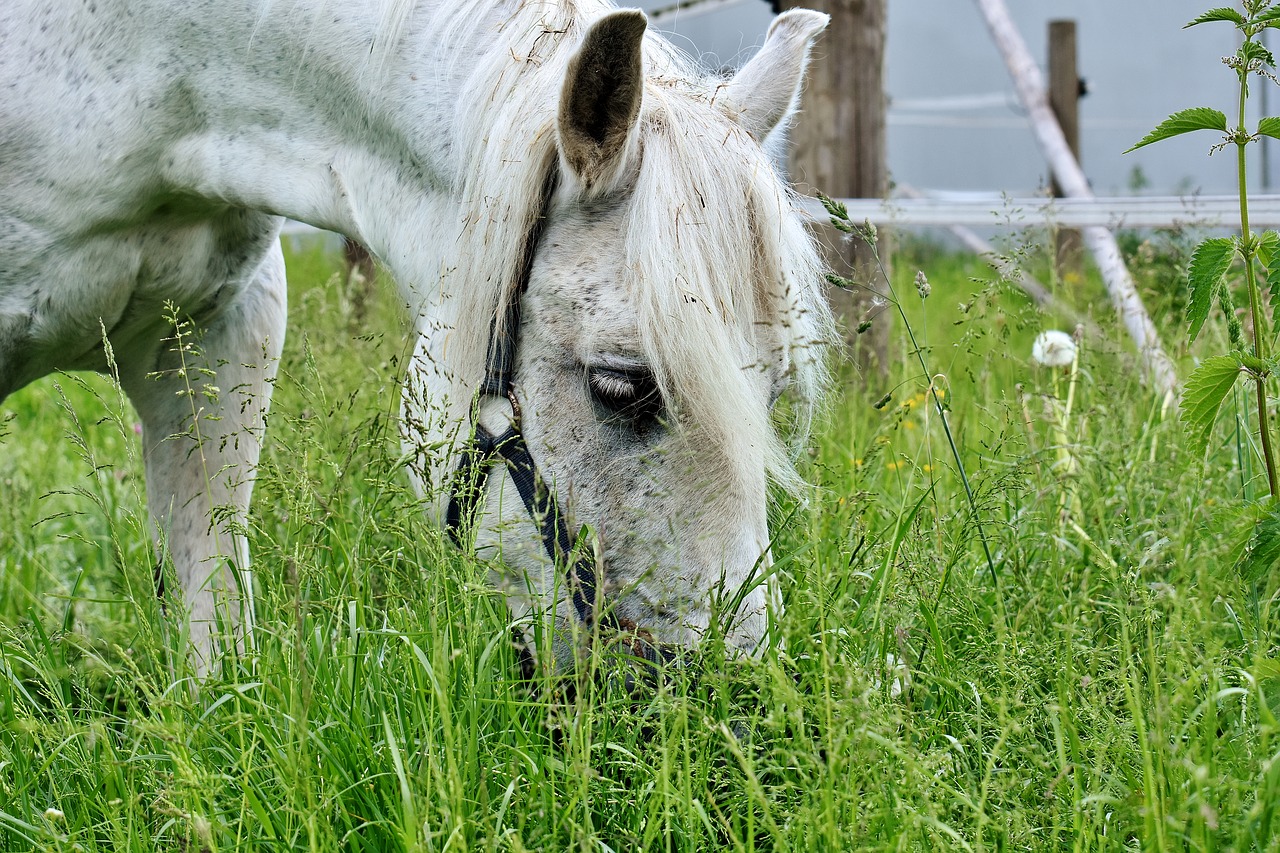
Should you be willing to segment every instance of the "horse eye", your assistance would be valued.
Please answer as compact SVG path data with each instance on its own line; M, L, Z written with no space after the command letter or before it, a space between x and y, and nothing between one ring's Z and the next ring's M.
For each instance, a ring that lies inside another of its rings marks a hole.
M588 386L594 400L611 419L624 419L636 421L648 419L656 419L661 415L663 406L661 394L651 373L646 370L625 370L598 367L588 370Z

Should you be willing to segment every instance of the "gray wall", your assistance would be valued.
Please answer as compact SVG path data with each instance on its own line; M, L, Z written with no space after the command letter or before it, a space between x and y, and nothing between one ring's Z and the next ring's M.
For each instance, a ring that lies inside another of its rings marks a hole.
M1034 56L1045 64L1048 21L1072 17L1078 22L1079 68L1090 89L1081 106L1082 164L1098 194L1131 194L1136 171L1146 179L1145 193L1234 192L1234 158L1230 151L1207 157L1215 135L1201 132L1125 155L1121 153L1172 112L1190 106L1211 106L1232 116L1236 111L1234 75L1219 59L1235 50L1238 35L1230 25L1215 22L1184 31L1181 26L1212 4L1204 0L1009 0L1009 6ZM892 179L930 190L972 190L1030 194L1047 185L1047 172L1002 62L986 31L975 4L969 0L889 0L887 84L890 99L888 156ZM761 43L772 14L764 0L741 0L738 4L700 15L693 8L661 23L674 40L712 67L737 66ZM1253 190L1280 185L1280 164L1263 174L1260 144L1250 148ZM1255 94L1266 94L1270 114L1280 114L1280 88L1255 85ZM672 0L641 0L638 5L650 11L672 5ZM1270 31L1272 48L1280 51L1280 31ZM834 51L839 46L819 43L818 52ZM1280 146L1268 156L1280 158Z

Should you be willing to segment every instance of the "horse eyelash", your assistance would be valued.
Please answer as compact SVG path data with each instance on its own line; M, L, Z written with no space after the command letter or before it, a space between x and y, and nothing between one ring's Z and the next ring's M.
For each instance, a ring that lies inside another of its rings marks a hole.
M592 389L603 397L615 400L634 400L638 398L640 389L637 381L612 372L593 371L588 374L588 381Z

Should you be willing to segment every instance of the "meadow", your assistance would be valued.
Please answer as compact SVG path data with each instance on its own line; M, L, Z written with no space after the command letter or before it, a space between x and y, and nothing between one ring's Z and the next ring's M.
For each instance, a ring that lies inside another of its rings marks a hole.
M1203 462L1188 451L1175 408L1146 390L1100 286L1090 274L1054 281L1055 291L1101 327L1083 337L1071 415L1064 418L1067 375L1031 359L1032 338L1067 321L1043 315L977 259L908 239L895 254L894 280L947 412L976 500L968 503L924 377L896 319L888 375L859 376L845 367L799 465L814 487L803 502L780 496L772 511L787 610L775 649L749 662L706 648L697 670L631 696L586 673L575 692L521 679L502 599L486 585L486 566L454 549L426 520L397 463L395 416L408 336L389 286L363 307L338 275L339 258L318 246L291 253L291 323L250 522L259 588L256 652L225 664L195 692L155 597L135 419L113 384L99 377L59 374L0 402L0 850L498 850L1280 850L1280 628L1275 610L1280 571L1264 560L1242 561L1249 508L1267 492L1242 400L1226 403ZM1161 234L1126 241L1136 274L1185 376L1207 339L1179 352L1185 241ZM925 270L933 293L921 301L911 281ZM1023 260L1051 278L1034 251Z

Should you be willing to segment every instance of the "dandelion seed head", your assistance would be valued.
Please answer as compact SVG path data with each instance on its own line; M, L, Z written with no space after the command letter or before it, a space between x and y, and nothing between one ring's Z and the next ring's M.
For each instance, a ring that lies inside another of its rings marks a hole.
M1047 330L1037 335L1032 348L1032 358L1041 365L1051 367L1062 367L1069 366L1075 360L1077 349L1075 341L1071 335L1058 330Z

